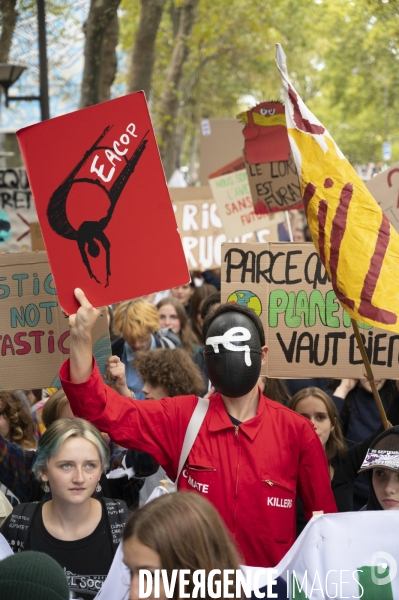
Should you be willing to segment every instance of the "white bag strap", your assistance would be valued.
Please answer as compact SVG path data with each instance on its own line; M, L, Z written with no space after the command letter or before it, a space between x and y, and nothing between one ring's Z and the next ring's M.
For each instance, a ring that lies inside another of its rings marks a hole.
M202 397L198 397L198 402L196 407L189 422L184 439L177 472L176 481L176 485L184 465L197 436L200 428L206 415L209 405L209 400Z

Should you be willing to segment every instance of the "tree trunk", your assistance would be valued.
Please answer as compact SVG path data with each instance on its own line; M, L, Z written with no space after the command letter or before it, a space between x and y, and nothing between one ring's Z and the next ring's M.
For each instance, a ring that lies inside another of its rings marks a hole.
M178 33L179 29L180 20L181 6L176 6L174 0L171 1L169 8L169 14L171 21L172 25L173 39L175 39Z
M181 8L179 28L171 58L167 72L164 90L160 100L160 120L161 122L159 130L160 150L167 181L172 174L175 162L175 136L177 115L179 107L179 100L178 93L183 71L183 67L189 53L188 39L191 33L193 25L195 21L197 4L199 0L185 0Z
M9 58L9 54L11 47L13 34L15 29L18 13L15 8L16 4L16 0L0 0L0 10L2 18L2 29L0 37L0 63L7 63Z
M111 22L114 18L121 0L91 0L89 14L88 18L84 25L85 39L84 59L85 57L83 76L81 90L81 100L80 104L81 108L87 107L98 103L100 99L101 63L103 40L107 29Z
M166 1L167 0L141 0L141 15L138 30L136 35L131 64L128 89L129 93L144 89L148 102L150 97L153 70L155 59L155 42Z
M111 87L115 79L117 68L117 59L116 48L118 44L119 36L119 22L117 13L116 12L105 33L102 46L101 59L101 67L100 84L99 101L101 102L109 100L111 96Z

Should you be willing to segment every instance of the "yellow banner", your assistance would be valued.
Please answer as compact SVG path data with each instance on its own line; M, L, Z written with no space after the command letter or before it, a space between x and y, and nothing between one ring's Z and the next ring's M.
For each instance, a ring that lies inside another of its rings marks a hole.
M293 87L286 72L285 57L282 49L278 46L277 61L285 88L285 102L288 131L292 150L300 179L303 199L312 238L321 259L327 270L337 297L351 317L362 322L399 333L399 236L363 182L338 148L328 132L306 106Z

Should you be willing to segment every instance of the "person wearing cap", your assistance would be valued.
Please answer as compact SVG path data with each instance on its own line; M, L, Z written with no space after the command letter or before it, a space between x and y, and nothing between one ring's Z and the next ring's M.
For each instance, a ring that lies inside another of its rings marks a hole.
M303 501L305 516L309 521L315 511L336 512L325 453L311 423L303 417L264 396L257 385L261 367L266 361L267 348L262 323L253 310L235 304L224 304L207 316L203 325L204 355L210 380L218 391L211 396L208 409L177 482L179 490L195 490L212 502L230 530L247 564L264 567L273 567L281 560L295 540L296 521L295 504L297 494ZM91 332L99 313L89 302L81 290L74 291L81 306L76 314L70 316L70 357L60 370L61 381L74 413L91 421L123 447L133 447L148 452L161 465L172 480L176 480L180 455L188 425L198 403L198 396L189 395L144 402L129 399L106 387L92 357ZM113 360L117 369L119 359L114 357L107 362L111 370Z
M362 510L399 510L399 424L383 432L374 440L369 449L359 472L367 471L371 482L369 498L366 507Z
M0 561L0 598L6 600L69 600L70 596L69 587L63 570L57 562L49 556L41 552L29 551L12 555Z

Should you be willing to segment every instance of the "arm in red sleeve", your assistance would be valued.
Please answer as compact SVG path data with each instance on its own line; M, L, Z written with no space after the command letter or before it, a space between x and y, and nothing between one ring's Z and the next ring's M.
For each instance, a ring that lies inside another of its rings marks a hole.
M75 415L87 419L101 431L108 433L115 442L126 448L133 448L148 453L164 468L171 479L175 479L182 446L189 421L198 401L198 397L193 395L157 400L140 401L128 399L104 384L95 361L92 373L85 382L76 384L70 381L69 372L69 360L62 365L60 372L61 383Z
M331 483L327 460L324 449L310 422L304 422L302 432L300 461L299 465L298 488L298 493L303 503L304 513L307 520L311 519L314 511L322 511L325 513L336 513L337 510L335 501L331 487Z

